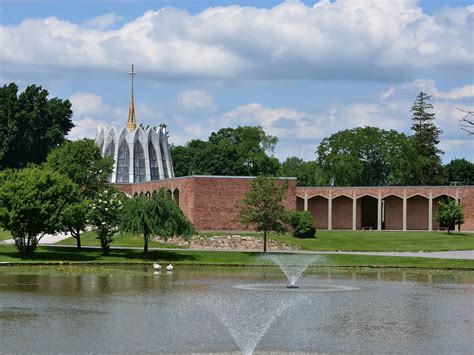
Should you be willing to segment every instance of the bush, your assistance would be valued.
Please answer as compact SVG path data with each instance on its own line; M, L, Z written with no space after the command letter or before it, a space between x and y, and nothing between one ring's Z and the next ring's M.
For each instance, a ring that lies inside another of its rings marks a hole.
M294 211L290 213L289 220L290 224L293 229L293 236L297 238L311 238L315 237L316 231L312 215L307 211Z

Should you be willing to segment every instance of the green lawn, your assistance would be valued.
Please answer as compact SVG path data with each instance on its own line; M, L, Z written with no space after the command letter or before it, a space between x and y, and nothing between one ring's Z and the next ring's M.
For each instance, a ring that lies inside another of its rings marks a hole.
M111 244L112 246L131 247L143 247L144 244L143 237L134 235L130 233L120 232L115 234L113 241ZM81 246L100 246L100 243L95 232L89 231L81 234ZM181 247L172 244L158 243L159 242L149 241L149 247L170 248L179 248ZM77 240L71 237L58 242L55 244L68 245L72 245L76 246Z
M187 264L241 265L268 265L273 263L262 258L260 253L252 252L228 252L183 250L177 251L165 250L150 250L148 259L143 259L141 250L132 250L128 249L112 250L108 256L103 256L100 250L84 248L80 253L74 248L40 246L31 257L23 258L19 255L14 246L8 245L0 245L0 262L40 263L47 262L77 262L100 263L139 263L157 261L164 263ZM474 269L474 260L461 260L418 258L351 255L319 255L314 265L323 266L368 267L408 267L441 268Z
M474 233L456 233L448 234L445 232L399 232L380 231L333 231L321 230L317 232L317 238L300 239L295 238L288 234L280 235L273 233L269 233L269 238L279 241L283 243L300 247L304 250L323 251L393 251L407 252L428 251L469 250L474 250ZM239 234L251 236L261 236L261 233L251 232L205 232L199 234L205 236Z
M4 230L0 228L0 241L1 241L5 240L10 239L12 238L10 232Z

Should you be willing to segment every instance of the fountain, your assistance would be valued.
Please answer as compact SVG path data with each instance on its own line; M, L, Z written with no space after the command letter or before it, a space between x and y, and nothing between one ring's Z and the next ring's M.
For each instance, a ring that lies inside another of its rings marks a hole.
M294 306L301 301L301 297L296 297L287 293L273 294L270 299L267 294L259 292L246 292L245 294L233 292L222 297L222 295L217 297L211 296L211 299L207 296L203 304L214 313L214 314L224 325L232 337L239 348L242 354L249 355L253 353L257 345L273 323L288 309Z
M271 253L264 256L265 258L270 260L277 264L283 272L287 278L290 284L290 285L286 287L294 289L299 287L295 285L301 275L308 266L313 263L321 257L320 255L308 254L284 253Z

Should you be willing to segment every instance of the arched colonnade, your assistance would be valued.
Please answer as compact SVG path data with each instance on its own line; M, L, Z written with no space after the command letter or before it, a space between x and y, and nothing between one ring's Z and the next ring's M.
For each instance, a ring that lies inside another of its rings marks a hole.
M315 221L316 228L320 229L363 230L426 230L431 231L445 228L447 226L439 225L435 218L439 200L454 199L458 202L460 201L457 190L450 192L435 193L431 190L427 193L412 192L405 190L401 193L375 191L375 193L350 191L334 193L329 189L328 194L314 193L309 189L297 195L297 210L310 211ZM457 230L459 226L451 226Z

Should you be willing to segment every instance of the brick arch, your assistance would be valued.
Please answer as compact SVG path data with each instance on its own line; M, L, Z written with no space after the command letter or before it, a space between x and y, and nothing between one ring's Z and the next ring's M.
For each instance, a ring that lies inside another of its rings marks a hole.
M304 198L297 195L296 198L296 210L299 211L304 211Z
M317 229L328 229L328 198L318 194L308 198L308 210L311 214L313 218L315 225Z
M180 192L178 188L175 188L173 191L172 195L174 200L179 207L180 205Z
M425 195L421 193L417 192L418 193L414 193L410 195L407 195L407 200L416 196L419 196L424 198L429 199L429 194Z
M376 199L378 199L378 195L368 193L364 193L359 196L356 195L356 198L357 200L364 197L372 197Z
M429 198L420 194L415 194L407 198L407 230L428 230L429 226Z
M392 194L387 195L383 198L385 202L385 214L384 218L385 224L385 230L403 230L403 198L397 194L392 193Z
M438 194L435 198L433 195L432 206L433 210L432 215L432 226L433 230L443 229L449 226L445 225L440 225L440 224L436 219L436 215L438 208L438 202L444 199L445 198L453 200L456 198L447 194ZM454 229L455 225L453 225L449 228Z
M332 198L332 229L352 229L352 213L353 201L352 197L350 197L344 194L341 194L336 197Z
M401 198L399 199L403 199L403 194L401 194L390 192L385 192L387 193L381 194L381 198L384 199L391 196Z
M434 194L432 195L433 201L436 197L437 198L445 196L453 199L456 199L456 195L455 193L453 194L448 193L450 192L446 193L448 192L444 192L442 193Z
M327 199L328 199L328 196L320 193L316 193L316 194L311 195L307 197L308 199L316 197L321 197Z
M336 198L342 197L346 197L350 199L354 198L352 197L354 196L348 193L338 193L333 195L330 197L334 200Z

